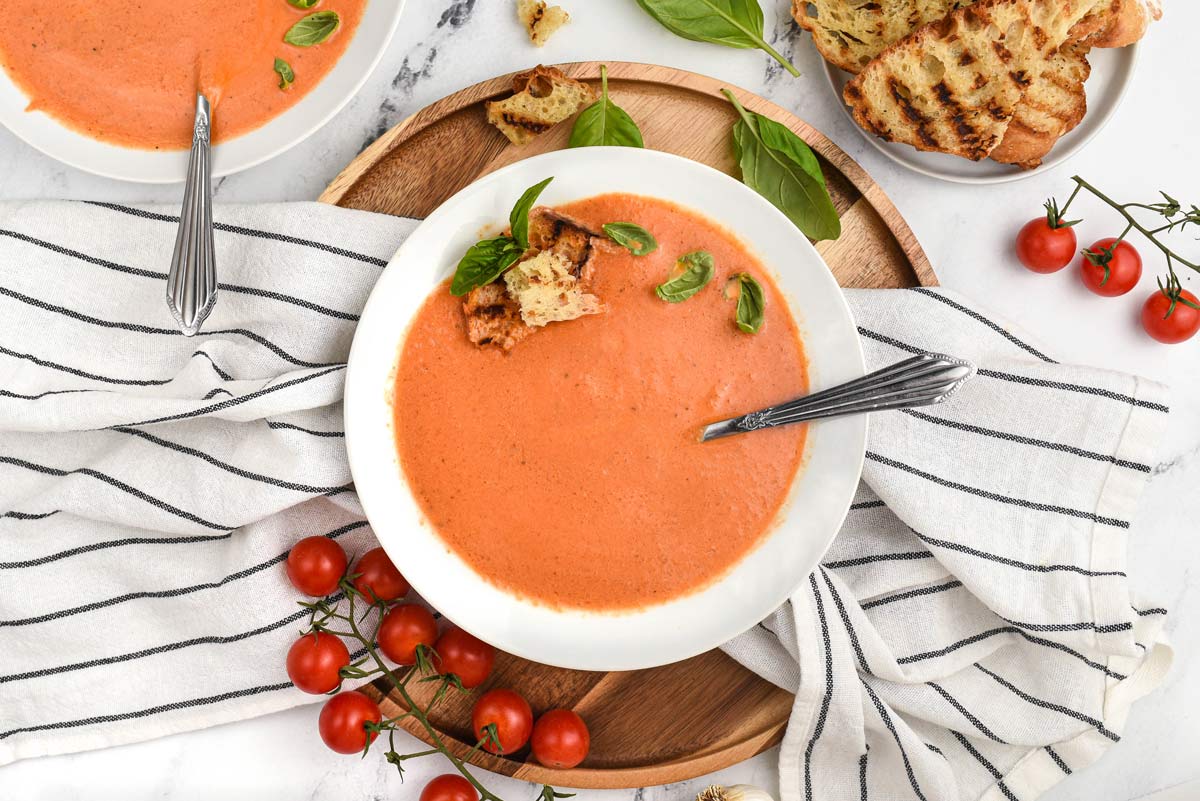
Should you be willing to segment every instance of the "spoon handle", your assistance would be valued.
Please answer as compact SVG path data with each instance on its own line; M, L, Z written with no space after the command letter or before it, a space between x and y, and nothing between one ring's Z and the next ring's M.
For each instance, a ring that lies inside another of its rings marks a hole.
M203 94L197 94L194 130L181 214L173 256L167 278L166 297L168 305L180 329L185 336L195 336L216 303L217 283L213 242L210 150L211 108Z
M933 405L948 400L976 371L971 362L944 355L923 353L849 382L789 402L710 425L703 432L702 441L760 429L832 417Z

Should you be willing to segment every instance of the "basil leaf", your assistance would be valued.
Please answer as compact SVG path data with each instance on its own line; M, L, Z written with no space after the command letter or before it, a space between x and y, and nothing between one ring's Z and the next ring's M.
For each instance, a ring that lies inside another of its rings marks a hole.
M785 214L805 235L814 240L837 239L841 232L840 220L823 181L815 178L808 170L820 171L816 165L805 166L804 152L778 130L783 127L765 117L745 110L727 88L724 92L741 117L733 129L733 148L741 170L743 182L768 200Z
M470 247L457 265L450 289L452 295L461 296L480 286L491 283L520 258L525 249L517 244L511 237L501 236L495 238L479 241Z
M764 319L765 297L762 287L749 273L740 273L732 279L738 282L739 290L736 309L735 319L739 328L746 333L754 334L758 332L762 325Z
M652 234L643 227L634 223L624 222L614 222L602 225L603 232L613 241L629 250L635 256L644 256L653 252L658 248L658 243Z
M657 21L673 33L684 38L738 48L757 48L769 54L795 77L800 72L764 40L764 21L762 9L756 0L637 0L640 6Z
M284 37L284 41L289 44L304 47L312 46L324 42L340 27L340 18L337 12L328 10L313 13L304 17L295 23L287 32Z
M645 147L640 131L628 114L609 99L607 84L607 67L601 65L601 99L584 109L577 117L567 147L596 146L610 146Z
M510 214L510 223L511 237L523 250L529 248L528 233L528 218L529 212L544 189L554 178L550 177L527 189L519 199Z
M282 91L288 89L295 79L295 74L288 62L280 58L276 57L274 60L274 70L280 77L279 87Z
M287 0L289 4L297 8L306 9L316 6L321 0Z
M801 138L784 125L762 115L756 115L757 131L763 142L767 147L791 160L824 188L825 178L818 161L811 149Z
M677 303L686 300L696 294L712 279L714 271L714 261L712 255L706 251L693 251L679 258L679 263L685 267L681 274L658 286L655 291L658 297L666 302Z

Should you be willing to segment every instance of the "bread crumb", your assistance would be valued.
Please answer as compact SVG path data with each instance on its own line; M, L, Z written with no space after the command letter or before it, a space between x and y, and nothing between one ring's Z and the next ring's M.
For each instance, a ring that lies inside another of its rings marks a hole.
M583 106L595 100L595 91L586 84L569 78L556 68L539 65L533 69L514 76L514 94L503 100L486 102L487 120L516 145L526 144L539 134L576 113Z
M530 41L535 45L539 47L543 46L550 36L569 21L570 17L566 11L559 6L547 6L546 0L517 0L517 12L520 20L527 30Z
M603 306L597 297L583 292L578 280L571 272L571 264L564 257L549 251L543 251L532 257L520 262L503 275L509 296L519 304L521 317L526 325L540 327L549 323L576 319L583 316L603 312Z

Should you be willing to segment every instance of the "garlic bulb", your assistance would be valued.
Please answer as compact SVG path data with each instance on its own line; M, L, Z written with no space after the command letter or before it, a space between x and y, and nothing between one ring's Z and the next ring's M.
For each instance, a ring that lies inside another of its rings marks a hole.
M696 801L774 801L771 795L761 788L751 785L740 784L727 787L712 785L698 794Z

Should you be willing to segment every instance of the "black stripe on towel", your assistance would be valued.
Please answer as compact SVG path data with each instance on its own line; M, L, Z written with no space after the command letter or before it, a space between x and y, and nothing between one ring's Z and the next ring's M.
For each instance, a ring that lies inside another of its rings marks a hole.
M1035 697L1021 690L1003 678L976 662L974 666L1011 692L1029 703L1039 707L1055 711L1090 725L1095 728L1098 732L1114 742L1120 742L1120 737L1104 727L1103 722L1089 716L1056 703L1046 701Z
M108 484L161 510L181 518L215 530L230 530L237 527L214 523L148 494L122 481L90 468L78 468L71 470L64 470L37 464L13 457L0 456L0 464L9 464L44 474L59 477L65 477L76 474L87 476Z
M1125 529L1131 528L1129 522L1097 515L1093 513L1024 499L1007 496L963 484L936 476L911 466L867 450L866 457L873 461L911 474L933 483L990 500L1038 511L1063 515L1087 520L1097 523Z
M1072 771L1062 758L1057 754L1051 746L1047 745L1044 749L1059 768L1063 771L1065 775L1071 775Z
M1099 625L1093 622L1038 624L1016 621L1000 616L1002 620L1027 631L1056 632L1061 632L1091 630L1099 634L1115 633L1132 629L1132 624L1127 622Z
M942 584L924 587L879 598L862 604L862 610L866 610L898 601L916 597L926 596L950 590L962 586L962 581L953 580Z
M1070 572L1091 577L1126 577L1126 573L1119 571L1095 571L1072 565L1053 564L1049 565L1041 565L1024 562L972 548L961 544L929 537L911 529L917 538L927 544L956 551L964 554L989 560L1008 566L1039 573L1058 572Z
M875 500L873 501L867 501L855 503L850 506L850 510L863 510L867 509L880 508L886 505L884 501L880 500Z
M201 356L205 358L219 377L226 381L231 381L235 380L232 375L231 375L222 369L209 354L201 350L195 350L192 357Z
M926 287L912 287L910 291L930 298L950 307L973 319L994 331L1013 344L1030 354L1047 363L1058 364L1058 362L1042 353L1032 346L1018 338L1006 329L979 313L954 301L949 298Z
M868 801L867 778L868 760L870 747L867 743L866 750L861 756L859 762L860 801Z
M970 433L1016 443L1038 447L1107 463L1148 474L1152 472L1152 468L1148 465L1129 461L1076 447L1034 438L1017 435L967 424L934 416L913 410L900 410L906 414L922 421Z
M28 513L16 511L10 511L0 515L0 518L9 518L19 520L35 520L44 519L57 514L62 510L55 510L50 512L38 513Z
M169 545L202 543L230 539L232 531L219 535L201 535L177 537L134 537L117 540L94 542L41 557L22 561L0 562L0 569L15 569L39 566L81 554L130 545Z
M890 716L883 704L869 685L860 676L860 680L882 720L894 739L900 753L910 783L919 801L927 801L921 790L905 750L902 745L898 733Z
M825 568L834 569L858 566L883 561L905 561L927 559L933 556L928 550L919 552L906 552L882 554L877 554L825 563Z
M292 424L267 420L267 427L274 430L279 430L283 429L290 430L294 430L317 437L344 438L346 434L342 431L318 431L305 428Z
M811 760L817 741L821 735L826 721L833 691L832 644L823 603L815 575L810 574L809 580L821 628L824 651L825 683L825 692L813 731L805 750L805 763L804 776L806 801L812 800Z
M249 237L283 242L315 249L382 268L388 266L386 260L327 244L275 232L253 229L214 221L213 226L215 230L243 235ZM118 204L94 201L84 201L91 205L100 207L145 219L176 223L180 222L178 217L150 212Z
M994 636L1005 634L1016 634L1031 643L1055 649L1074 657L1090 667L1118 680L1124 680L1127 676L1114 671L1061 643L1032 635L1014 626L1004 626L995 628L967 637L941 649L912 655L896 659L897 664L909 664L927 659L945 656L961 648L984 640Z
M1000 738L975 715L968 710L942 687L934 682L927 682L927 686L933 689L979 731L990 739L998 743L1007 744L1004 740Z
M22 353L0 346L0 354L27 361L42 367L55 370L91 380L120 385L141 386L160 386L169 383L174 378L162 379L136 379L116 378L92 373L79 369L40 358L31 354ZM21 399L36 399L33 397L24 397Z
M998 788L1009 801L1020 801L1009 789L1003 781L1003 774L976 749L970 743L963 735L956 731L951 730L951 733L958 741L991 775L995 781Z
M850 621L846 608L837 589L827 571L824 567L819 566L822 577L837 608L844 627L849 637L861 670L867 673L871 672L856 632Z
M47 622L120 604L132 600L152 598L175 598L208 589L215 589L255 574L286 561L288 550L268 560L228 575L217 581L198 584L169 590L157 591L135 592L59 611L26 618L10 620L0 620L0 627L13 627ZM328 538L336 539L350 532L366 526L366 520L348 524L323 535Z

